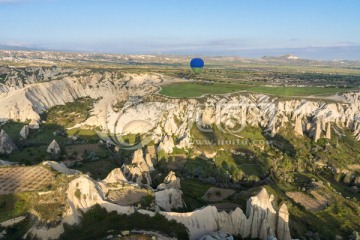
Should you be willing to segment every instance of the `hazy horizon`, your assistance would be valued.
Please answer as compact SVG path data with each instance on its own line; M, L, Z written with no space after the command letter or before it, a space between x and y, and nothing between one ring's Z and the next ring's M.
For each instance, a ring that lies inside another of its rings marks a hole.
M123 54L158 54L224 56L233 56L257 58L264 56L277 56L287 54L293 54L302 58L324 60L344 59L349 60L360 60L360 28L359 2L317 1L305 1L297 2L266 0L250 1L206 1L200 0L195 2L174 0L166 2L160 0L154 1L135 0L130 2L104 1L35 0L0 0L0 28L5 33L0 36L0 49L21 49Z

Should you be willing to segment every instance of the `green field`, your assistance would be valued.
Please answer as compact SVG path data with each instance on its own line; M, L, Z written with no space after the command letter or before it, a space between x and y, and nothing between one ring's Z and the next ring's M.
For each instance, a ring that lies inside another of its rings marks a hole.
M328 95L355 90L360 90L357 88L334 88L312 87L270 87L241 84L213 83L192 83L176 83L167 85L162 87L160 94L167 96L180 98L184 98L199 97L205 94L220 94L231 93L241 91L247 91L255 93L261 93L274 95L279 96L300 96L323 95Z
M162 87L160 94L172 97L179 97L179 98L183 97L188 98L195 97L199 97L205 94L222 94L241 91L246 90L250 87L243 84L237 84L215 83L192 83L179 83L167 85Z
M257 87L253 87L248 90L252 92L268 94L280 96L302 96L321 95L330 95L338 93L347 92L353 90L357 90L354 88L333 88L311 87L264 87L261 86Z

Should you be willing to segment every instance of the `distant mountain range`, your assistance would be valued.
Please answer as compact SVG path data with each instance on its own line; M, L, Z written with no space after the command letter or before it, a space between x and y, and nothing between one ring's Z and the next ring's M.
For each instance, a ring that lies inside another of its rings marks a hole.
M117 49L116 48L109 50L98 50L88 51L81 49L60 49L44 48L37 46L30 46L12 45L0 44L0 49L7 50L23 50L27 51L31 50L40 51L51 51L74 52L88 53L93 52L99 54L124 54L135 55L133 54L148 55L159 54L163 55L192 56L205 56L209 57L216 56L236 56L244 58L262 58L263 55L265 59L272 58L287 58L285 60L297 60L296 56L300 59L307 59L326 60L330 61L335 60L341 60L360 61L360 45L338 46L312 47L290 48L273 48L251 49L235 49L233 50L229 49L225 50L215 49L204 49L200 46L194 49L170 49L162 51L153 51L150 49L146 49L134 51ZM279 57L271 57L273 56L281 56ZM296 58L292 58L293 55Z
M13 62L25 62L55 64L58 62L91 63L121 64L136 65L188 65L189 61L194 55L184 56L186 55L157 55L135 54L107 54L93 53L71 52L44 51L34 50L27 50L29 49L17 46L18 50L11 50L7 48L4 50L0 50L0 61ZM301 58L293 54L287 54L279 56L266 56L259 58L247 58L235 56L203 56L204 59L207 65L227 65L231 64L262 63L277 65L317 66L330 66L353 67L360 68L360 61L338 60L326 61L306 59Z

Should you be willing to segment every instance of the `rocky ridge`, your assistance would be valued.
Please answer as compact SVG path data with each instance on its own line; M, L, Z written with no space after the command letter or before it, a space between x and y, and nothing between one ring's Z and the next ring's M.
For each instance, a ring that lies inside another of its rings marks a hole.
M151 185L152 182L150 172L154 170L154 168L152 164L151 159L148 153L144 156L143 150L140 148L134 152L133 158L130 164L123 164L122 169L121 169L123 172L125 177L130 181L135 182L139 184L142 184Z
M0 133L0 153L2 153L9 154L14 152L18 150L16 146L8 135L4 130L1 130Z
M175 173L171 171L165 178L163 182L164 183L159 184L157 188L158 192L155 192L155 201L157 205L166 211L170 211L176 209L184 207L185 205L182 198L183 193L180 189L180 179L176 177Z
M161 101L154 101L151 95L155 93L157 89L156 85L169 81L163 76L155 74L144 74L140 75L106 71L93 71L89 69L78 70L39 68L40 69L15 70L11 68L5 83L0 83L0 121L15 120L25 121L31 120L30 128L36 127L40 122L40 114L53 106L60 105L73 101L81 97L90 97L97 100L91 115L85 122L76 127L99 127L103 130L103 134L99 134L106 141L113 139L108 136L109 130L111 135L136 134L148 133L148 138L158 144L158 151L167 153L171 153L175 147L180 148L190 148L192 144L191 127L196 123L199 128L215 125L225 132L240 134L243 127L248 125L262 128L271 135L275 135L281 129L290 124L298 135L306 134L316 141L323 137L330 138L334 128L349 128L353 133L356 139L360 141L360 93L356 92L340 94L335 97L339 101L329 102L306 100L284 100L262 94L250 94L246 95L232 94L221 96L208 96L203 99L174 99L161 97ZM124 102L121 108L115 107L118 102ZM128 96L137 96L139 100L135 101ZM142 101L140 97L146 97L147 101ZM20 79L18 71L22 74Z
M229 213L223 211L219 212L214 206L210 206L191 212L186 213L168 212L159 211L163 215L168 219L173 219L183 224L189 229L190 239L197 239L203 236L214 232L221 231L234 235L240 234L244 238L249 236L254 238L258 237L265 240L269 236L276 236L280 240L287 240L291 239L288 226L289 216L285 203L283 204L277 212L272 206L273 196L269 196L266 190L262 189L256 196L252 197L248 200L246 214L239 208ZM86 212L97 203L108 211L115 211L122 214L134 214L135 208L131 206L121 206L107 201L104 192L104 184L112 184L115 182L121 183L124 179L119 169L114 169L105 180L98 182L84 174L72 175L75 178L70 181L66 192L67 196L67 206L62 218L60 224L54 227L33 226L27 234L29 236L35 236L41 239L57 238L64 231L63 224L79 224L81 212ZM49 165L54 169L58 169L64 174L68 173L73 174L73 171L58 163L54 162L46 162L45 165ZM139 209L138 213L154 216L155 212Z

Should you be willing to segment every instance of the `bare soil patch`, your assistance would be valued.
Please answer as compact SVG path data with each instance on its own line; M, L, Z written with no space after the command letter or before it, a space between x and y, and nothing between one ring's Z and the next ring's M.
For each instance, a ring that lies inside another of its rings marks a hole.
M313 196L310 196L302 192L287 192L286 195L291 198L296 202L300 204L310 211L319 211L325 209L329 202L328 197L329 196L325 196L320 193L316 191L312 191L309 193Z
M101 151L99 144L81 144L77 145L66 146L65 151L68 155L75 154L83 154L86 152L84 151L91 152L97 152Z
M0 168L0 195L7 194L11 194L19 192L33 191L42 189L54 181L54 177L53 173L49 170L40 166L36 166L32 167L8 167Z
M108 200L114 203L118 204L122 206L127 206L138 203L143 197L147 196L148 192L148 191L144 189L140 189L129 187L130 188L125 187L120 189L114 190L110 190L107 196Z

